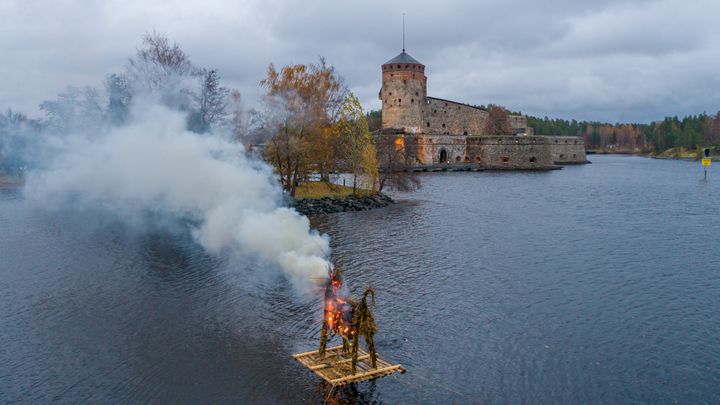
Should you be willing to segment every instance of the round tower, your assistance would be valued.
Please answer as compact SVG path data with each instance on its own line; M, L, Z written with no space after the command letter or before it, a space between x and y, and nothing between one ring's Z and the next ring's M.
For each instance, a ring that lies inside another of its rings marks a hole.
M401 129L410 133L417 133L422 132L423 109L426 102L426 85L425 66L404 51L398 55L382 65L382 87L379 94L382 104L382 128Z

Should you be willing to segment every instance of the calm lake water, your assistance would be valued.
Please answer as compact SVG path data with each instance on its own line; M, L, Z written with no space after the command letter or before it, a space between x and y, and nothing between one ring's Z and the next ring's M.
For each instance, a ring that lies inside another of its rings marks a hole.
M377 290L378 351L385 359L403 364L409 372L335 391L329 403L426 403L535 404L622 403L683 404L720 403L720 171L714 166L705 182L698 163L615 156L590 156L594 164L543 173L443 173L424 176L424 189L401 197L401 204L369 212L337 214L314 219L314 225L331 236L335 260L346 268L346 281L356 294L369 285ZM320 324L320 299L296 296L285 280L248 259L208 256L182 232L132 229L106 220L91 220L80 214L49 212L33 207L15 191L0 192L0 403L142 403L146 402L253 403L322 403L328 389L290 357L292 353L316 348Z

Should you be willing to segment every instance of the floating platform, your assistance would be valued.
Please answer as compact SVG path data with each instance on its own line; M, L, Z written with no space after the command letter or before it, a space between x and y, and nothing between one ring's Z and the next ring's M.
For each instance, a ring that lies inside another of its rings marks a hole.
M400 364L393 365L377 356L376 368L372 368L369 353L361 348L358 348L358 355L356 367L356 373L352 374L351 366L352 356L350 353L343 353L342 349L342 345L331 347L326 349L326 353L324 357L320 357L318 350L293 355L293 357L310 370L332 385L337 386L355 382L365 381L390 375L398 372L403 373L406 371Z

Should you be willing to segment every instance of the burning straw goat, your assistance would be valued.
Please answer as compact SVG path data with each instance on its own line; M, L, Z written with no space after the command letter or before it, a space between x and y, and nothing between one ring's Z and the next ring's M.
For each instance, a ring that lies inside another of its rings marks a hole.
M374 343L374 336L377 331L377 326L370 307L375 305L375 291L367 288L358 302L350 297L348 290L343 284L340 269L331 269L325 292L324 302L323 323L320 335L320 345L318 350L294 355L296 359L333 385L366 380L405 371L401 366L388 363L377 356ZM327 348L327 344L333 335L341 337L343 345ZM368 351L359 348L361 335L365 340ZM362 369L359 374L357 368ZM369 296L371 300L368 305Z

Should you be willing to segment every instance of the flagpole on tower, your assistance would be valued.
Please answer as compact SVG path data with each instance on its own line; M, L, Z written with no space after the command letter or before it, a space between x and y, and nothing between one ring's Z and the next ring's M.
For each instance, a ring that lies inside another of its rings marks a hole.
M405 52L405 14L403 11L403 26L402 24L403 29L402 36L403 42L402 51Z

